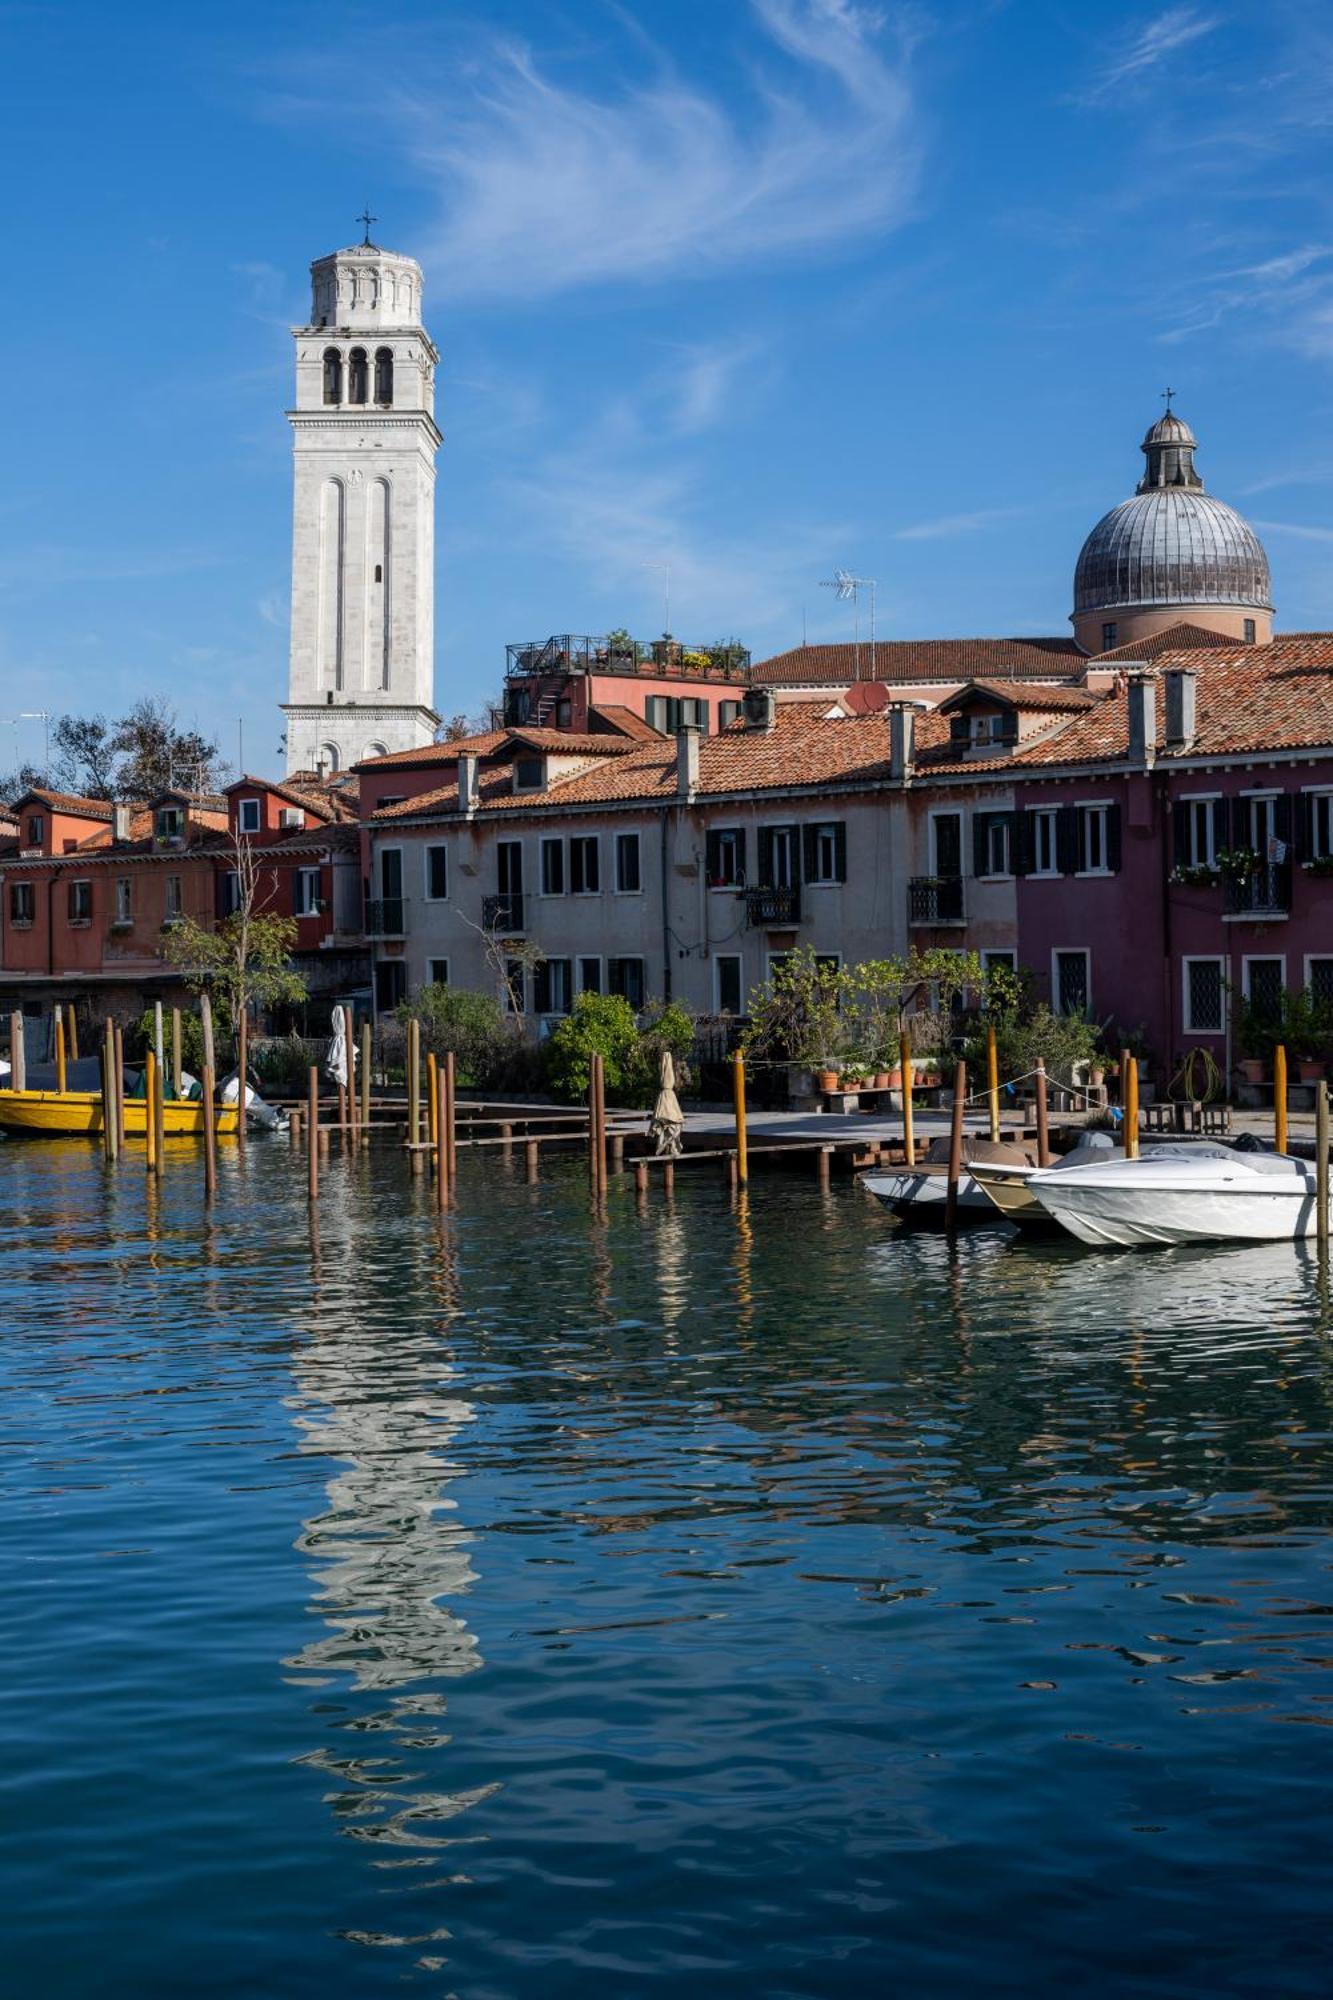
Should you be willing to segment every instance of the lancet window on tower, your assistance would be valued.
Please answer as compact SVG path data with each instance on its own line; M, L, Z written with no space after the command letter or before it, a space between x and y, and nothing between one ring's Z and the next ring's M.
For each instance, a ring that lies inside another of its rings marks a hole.
M342 356L338 349L331 347L325 350L323 361L323 400L326 405L335 405L341 402L342 394Z
M368 359L365 349L357 347L351 350L348 359L348 401L352 404L365 404L368 399Z
M386 347L381 347L375 353L375 401L379 404L391 405L393 400L393 375L394 363L392 350Z

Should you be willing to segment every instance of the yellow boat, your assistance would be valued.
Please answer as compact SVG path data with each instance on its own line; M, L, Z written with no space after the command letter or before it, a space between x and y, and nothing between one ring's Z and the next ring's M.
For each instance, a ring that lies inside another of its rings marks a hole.
M100 1092L0 1090L0 1129L32 1136L63 1137L100 1137L103 1129L103 1106ZM163 1129L165 1137L204 1137L203 1102L165 1099L163 1103ZM146 1099L126 1097L124 1108L126 1138L144 1138L146 1134ZM215 1107L215 1130L222 1135L236 1133L238 1105L232 1103Z

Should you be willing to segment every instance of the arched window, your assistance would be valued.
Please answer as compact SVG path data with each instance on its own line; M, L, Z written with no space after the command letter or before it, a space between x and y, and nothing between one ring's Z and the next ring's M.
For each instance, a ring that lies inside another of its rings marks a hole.
M341 402L342 392L342 356L338 349L331 347L325 350L323 361L323 397L325 404L337 404Z
M383 347L376 351L375 360L375 402L381 404L393 404L393 353L389 348Z
M320 746L318 753L318 760L326 769L329 775L336 773L340 767L340 760L338 748L335 744L325 743Z
M365 404L368 399L368 365L366 351L359 347L351 350L349 355L348 382L348 401L353 404Z

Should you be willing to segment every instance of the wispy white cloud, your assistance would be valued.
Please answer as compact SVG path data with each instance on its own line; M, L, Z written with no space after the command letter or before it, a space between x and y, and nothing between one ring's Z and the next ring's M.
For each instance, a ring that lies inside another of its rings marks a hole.
M1333 279L1333 244L1306 243L1257 262L1223 271L1208 283L1191 282L1188 301L1176 323L1157 336L1164 344L1178 344L1213 329L1235 315L1277 315L1277 330L1285 344L1316 352L1326 347L1328 308L1323 302Z
M1286 535L1295 539L1333 545L1333 528L1271 520L1255 519L1254 526L1265 533Z
M596 89L571 84L529 47L510 41L494 42L465 81L455 69L445 91L430 80L393 101L394 128L406 135L415 165L438 189L441 219L424 252L457 296L538 297L592 284L633 284L824 249L900 223L913 200L917 155L905 43L893 37L880 13L849 0L751 0L764 38L762 67L730 84L684 76L655 50L647 81L623 73Z
M1021 508L1006 508L984 509L950 515L915 523L894 532L894 539L900 541L925 541L946 539L982 530L996 522L1008 519L1021 512Z
M1221 17L1203 14L1194 6L1173 6L1158 14L1137 33L1106 54L1104 67L1094 83L1083 92L1081 102L1092 103L1102 101L1131 81L1143 78L1178 50L1206 36L1219 26Z
M135 552L35 544L17 549L11 542L9 553L0 562L0 589L22 587L27 589L145 581L190 573L219 566L226 559L215 552L186 550L151 552Z

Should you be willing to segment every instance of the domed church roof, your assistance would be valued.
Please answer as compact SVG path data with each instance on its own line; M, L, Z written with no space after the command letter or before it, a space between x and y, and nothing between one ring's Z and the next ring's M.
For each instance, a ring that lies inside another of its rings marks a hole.
M1075 614L1159 605L1233 605L1272 610L1270 572L1265 550L1250 525L1232 508L1206 494L1193 460L1197 441L1190 427L1170 409L1147 432L1141 447L1148 464L1134 496L1107 513L1091 531L1078 557L1074 584Z

